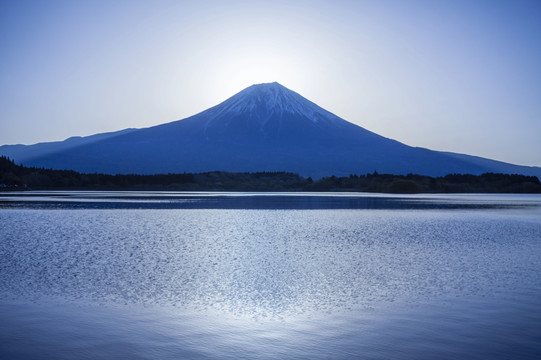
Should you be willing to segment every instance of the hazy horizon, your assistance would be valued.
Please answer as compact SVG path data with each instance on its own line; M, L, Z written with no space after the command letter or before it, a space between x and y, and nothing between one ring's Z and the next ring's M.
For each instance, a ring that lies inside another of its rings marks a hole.
M541 32L541 3L533 1L467 1L451 2L407 1L316 1L276 2L250 1L217 2L163 1L153 2L127 1L109 2L28 1L0 3L0 45L4 52L0 60L0 144L32 144L131 128L142 128L186 118L214 106L252 84L276 81L338 116L378 134L413 146L469 154L522 165L540 166L541 103L537 100L541 89L541 45L538 39Z

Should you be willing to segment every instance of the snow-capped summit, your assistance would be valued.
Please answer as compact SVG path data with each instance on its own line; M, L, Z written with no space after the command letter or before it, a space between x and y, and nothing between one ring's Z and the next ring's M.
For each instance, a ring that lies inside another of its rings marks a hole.
M232 113L246 113L258 118L262 114L270 116L273 114L280 115L284 113L301 115L310 119L316 123L321 116L332 115L295 92L286 88L277 82L253 85L243 90L220 104L216 107L222 111Z
M293 91L287 88L276 82L252 85L219 104L207 110L186 119L159 126L149 132L160 131L161 127L182 128L183 135L188 132L196 136L200 136L211 143L253 144L259 146L262 142L266 144L271 141L298 143L304 139L318 139L324 142L337 140L335 135L344 136L350 136L349 132L363 132L365 136L374 137L378 136L350 123L327 111Z
M541 176L541 168L519 166L465 155L438 152L409 146L373 133L361 127L342 119L276 82L252 85L214 107L185 119L144 129L133 129L83 138L69 139L63 142L30 145L0 146L0 155L6 155L25 165L59 169L71 169L82 172L125 173L139 173L143 174L164 173L200 172L219 170L237 172L273 171L286 171L298 173L305 176L345 175L377 172L399 174L413 173L433 176L451 173L463 173L480 174L486 172L514 173Z
M277 82L252 85L221 103L198 115L206 117L205 130L208 136L209 128L219 128L220 132L224 131L223 127L234 128L244 127L258 132L265 137L272 136L284 136L283 132L288 130L292 125L299 126L310 126L326 127L334 125L343 126L345 121L308 100L297 93L288 89Z

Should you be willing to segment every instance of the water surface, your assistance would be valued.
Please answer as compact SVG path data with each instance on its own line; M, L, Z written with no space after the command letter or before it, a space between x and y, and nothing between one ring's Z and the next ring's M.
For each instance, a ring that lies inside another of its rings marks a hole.
M324 194L117 192L31 192L0 195L0 356L8 358L232 358L356 358L379 359L457 358L534 359L541 355L541 208L541 196L491 195L432 195L398 196L348 193Z

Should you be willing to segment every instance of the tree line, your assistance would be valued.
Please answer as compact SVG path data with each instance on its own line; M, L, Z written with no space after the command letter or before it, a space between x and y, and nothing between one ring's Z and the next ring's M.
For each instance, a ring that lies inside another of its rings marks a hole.
M219 171L200 173L159 174L153 175L120 174L116 175L95 173L89 174L68 170L54 170L18 165L6 156L0 156L0 190L79 190L83 189L96 190L147 190L222 191L350 191L396 193L541 193L541 184L538 178L533 176L486 173L481 175L451 174L441 177L432 177L412 174L404 175L380 174L376 172L369 174L352 174L344 177L330 176L314 180L310 177L306 178L294 173L284 172L227 172Z

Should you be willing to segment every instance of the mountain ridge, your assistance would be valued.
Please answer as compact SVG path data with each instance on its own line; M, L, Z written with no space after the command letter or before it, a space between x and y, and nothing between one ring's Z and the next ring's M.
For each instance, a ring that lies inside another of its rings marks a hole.
M66 146L66 141L53 145L49 144L48 152L41 151L37 144L15 149L8 146L0 146L0 154L8 156L25 165L58 169L69 169L81 172L100 172L114 174L144 174L217 171L245 172L268 171L286 171L316 178L331 175L339 176L375 172L397 174L412 173L431 176L440 176L452 173L482 174L488 172L514 173L541 177L541 168L520 166L472 156L434 151L428 149L412 147L377 134L345 120L324 109L293 91L275 82L252 85L213 107L184 119L141 129L128 129L113 133L94 135L76 140L73 146Z

